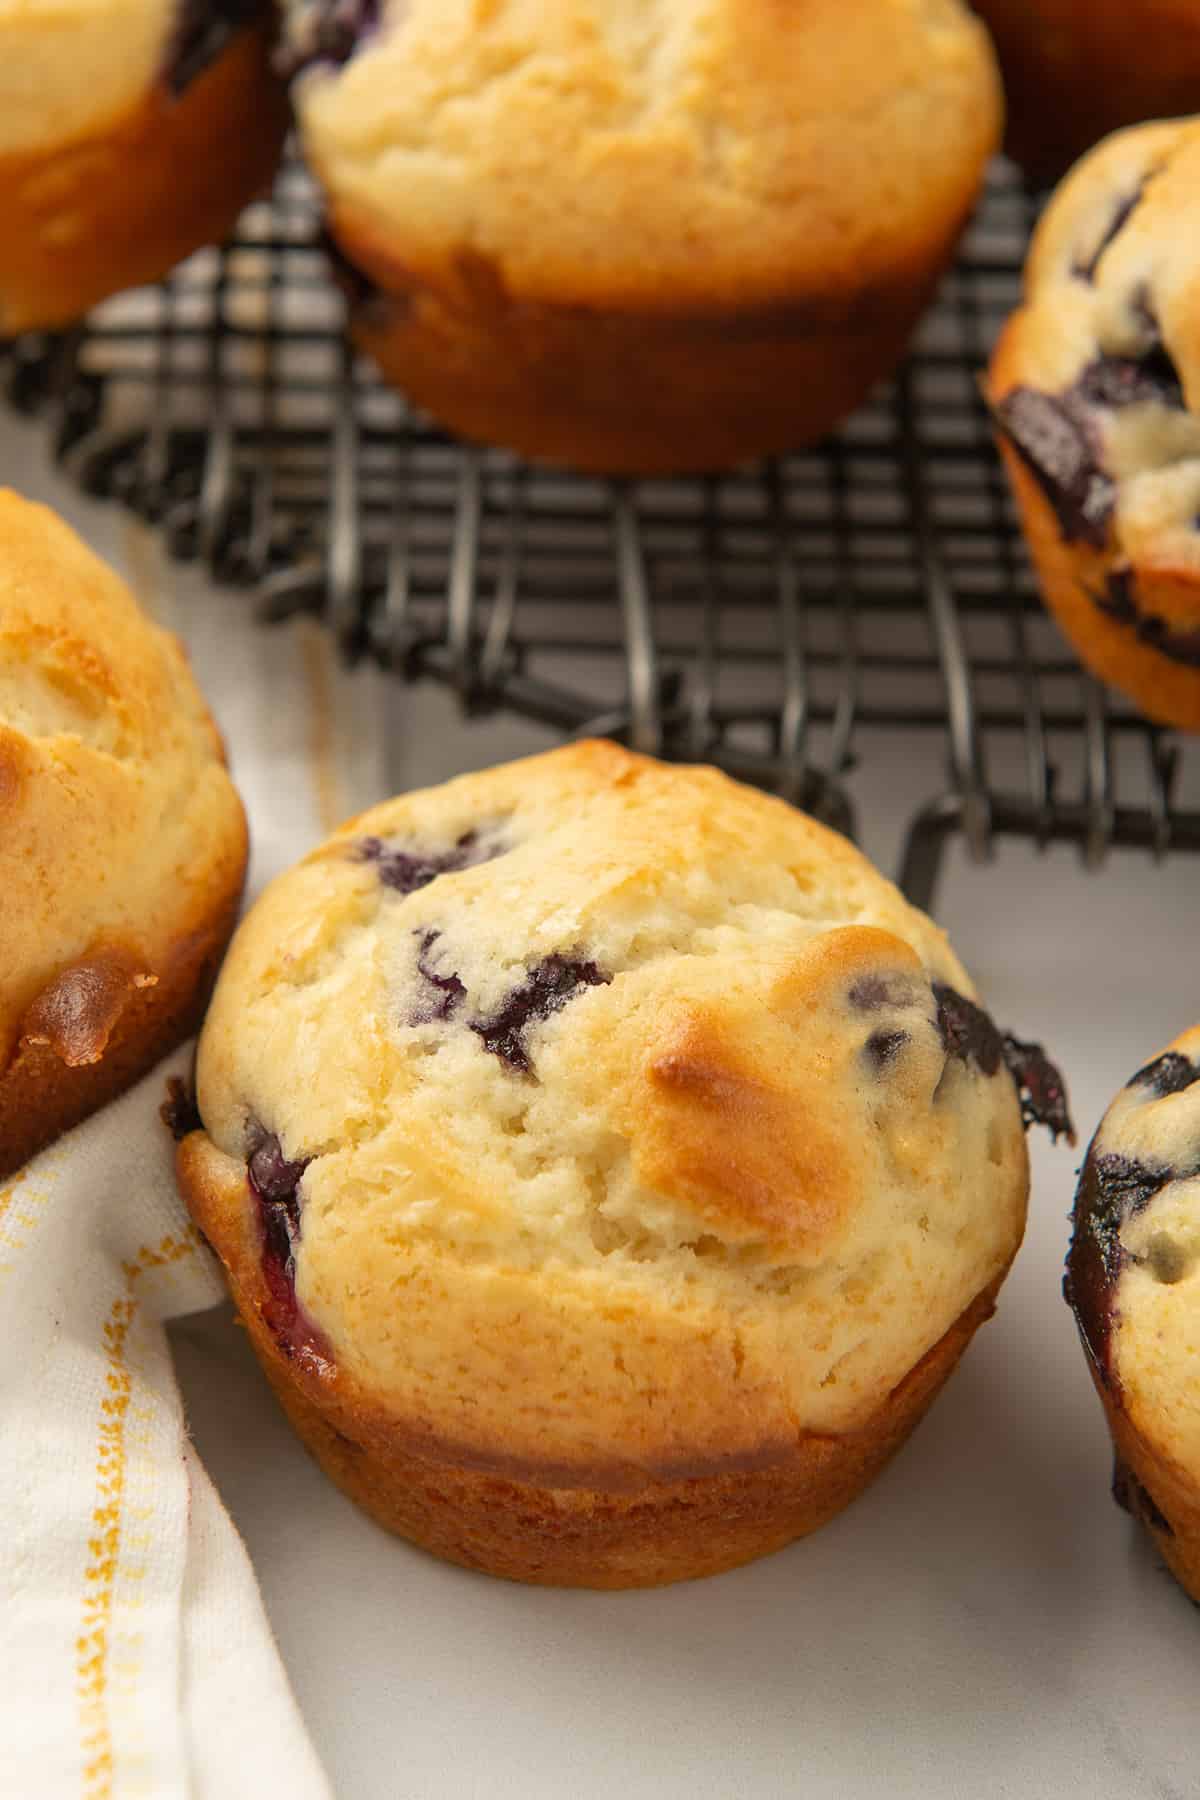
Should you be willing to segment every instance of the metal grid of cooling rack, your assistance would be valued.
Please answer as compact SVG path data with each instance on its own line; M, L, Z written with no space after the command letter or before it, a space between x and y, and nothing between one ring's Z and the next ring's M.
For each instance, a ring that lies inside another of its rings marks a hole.
M962 253L897 380L817 450L714 479L607 483L528 467L504 452L464 449L414 413L345 347L341 302L316 245L318 206L301 170L287 169L271 202L249 209L233 244L195 256L162 286L110 301L66 338L18 340L6 353L9 398L49 414L57 457L87 491L114 497L160 523L175 555L202 558L218 578L247 586L268 621L303 612L321 615L350 655L370 655L408 680L429 675L450 684L470 711L508 706L566 731L604 732L661 755L705 758L784 794L853 832L853 775L885 731L939 732L946 746L946 790L914 811L901 878L912 897L930 902L945 844L957 834L982 858L998 836L1075 841L1093 864L1115 846L1200 850L1200 769L1196 747L1153 728L1083 674L1037 602L980 402L977 377L997 328L1015 301L1031 210L1016 182L998 165Z

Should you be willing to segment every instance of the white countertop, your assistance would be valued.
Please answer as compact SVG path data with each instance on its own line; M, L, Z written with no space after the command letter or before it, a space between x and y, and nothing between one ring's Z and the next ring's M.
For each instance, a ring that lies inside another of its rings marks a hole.
M174 1335L178 1364L197 1444L248 1544L300 1703L341 1800L423 1800L427 1796L803 1797L807 1800L999 1800L1170 1800L1198 1794L1200 1618L1108 1496L1109 1442L1059 1286L1077 1154L1036 1139L1028 1239L989 1323L919 1433L874 1488L823 1533L747 1570L654 1593L607 1595L518 1588L441 1565L376 1529L323 1478L290 1434L228 1310L187 1321ZM235 761L250 732L272 747L247 798L256 835L256 885L333 821L376 797L550 742L542 731L512 720L461 725L450 699L430 689L407 692L368 671L344 675L312 627L267 634L251 628L244 596L209 593L195 571L168 571L151 536L110 510L79 502L41 466L39 434L7 422L0 433L0 478L59 505L184 634L219 715L226 658L260 659L264 705L222 717ZM1066 848L1039 857L1025 846L1005 846L986 869L953 854L937 910L1001 1023L1045 1041L1066 1070L1084 1143L1114 1088L1200 1012L1196 862L1117 854L1100 874L1087 874ZM891 869L903 819L938 787L940 745L907 739L866 760L858 792L865 848ZM288 776L319 732L327 776L314 804Z

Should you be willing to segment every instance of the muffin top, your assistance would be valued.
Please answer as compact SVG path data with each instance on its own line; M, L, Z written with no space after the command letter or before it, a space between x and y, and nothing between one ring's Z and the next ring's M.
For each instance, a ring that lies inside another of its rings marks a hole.
M769 302L844 310L846 294L911 276L945 241L947 221L965 213L999 129L999 81L985 30L957 0L694 0L383 0L382 8L290 0L286 33L300 75L295 96L307 153L330 192L335 222L411 273L430 279L465 264L494 294L651 310L713 310Z
M1116 580L1097 602L1122 617L1133 601L1122 581L1129 566L1178 581L1183 589L1171 625L1180 659L1200 659L1200 254L1200 123L1186 121L1139 127L1114 135L1082 161L1058 191L1035 235L1027 267L1025 304L1008 325L993 361L991 395L999 424L1044 489L1067 542L1106 552Z
M1139 1432L1200 1480L1200 1393L1196 1380L1197 1331L1200 1326L1200 1026L1185 1032L1134 1076L1113 1101L1091 1143L1080 1178L1066 1288L1097 1375L1118 1397Z
M246 1232L261 1245L270 1290L293 1282L301 1327L387 1411L510 1459L640 1457L657 1465L764 1453L802 1429L849 1429L862 1422L1009 1261L1021 1237L1028 1180L1020 1102L997 1034L945 940L849 843L786 805L706 769L667 767L602 742L583 743L388 802L355 820L267 890L236 935L200 1042L198 1109L222 1167L206 1175L246 1194Z
M157 87L177 95L217 57L234 31L266 10L263 0L0 0L0 157L58 149L119 124ZM51 208L72 171L68 165L45 176L47 208Z
M0 1071L23 1036L48 1043L67 1064L96 1061L129 993L162 975L174 950L188 951L190 933L202 927L214 893L235 892L247 845L242 808L224 767L219 739L176 639L147 621L124 584L48 509L0 491L0 865L4 898L0 929Z

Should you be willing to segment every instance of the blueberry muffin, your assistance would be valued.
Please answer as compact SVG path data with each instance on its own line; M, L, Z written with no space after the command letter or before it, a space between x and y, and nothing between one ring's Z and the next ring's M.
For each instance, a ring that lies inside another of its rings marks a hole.
M1089 1148L1078 1188L1065 1286L1115 1445L1113 1496L1145 1526L1166 1562L1193 1599L1200 1603L1200 1394L1196 1379L1196 1329L1200 1314L1200 1026L1185 1033L1133 1077L1109 1108Z
M1027 267L1024 304L1008 323L992 357L988 389L1000 444L1044 597L1088 668L1132 697L1152 719L1191 730L1200 724L1200 124L1188 122L1139 127L1113 137L1083 161L1055 196L1035 235Z
M0 873L4 902L0 925L0 1178L44 1144L123 1089L195 1028L237 909L247 857L242 808L224 767L220 741L176 641L144 618L124 584L49 510L0 491Z
M669 768L601 742L583 743L389 802L353 821L264 893L235 938L198 1046L196 1125L179 1145L180 1182L196 1221L221 1258L258 1354L294 1425L332 1477L383 1524L451 1560L525 1581L618 1587L708 1574L776 1548L829 1520L871 1480L911 1430L985 1317L1022 1236L1028 1185L1021 1105L1065 1128L1061 1086L1035 1047L1001 1039L941 934L844 840L781 803L705 769Z
M1140 122L1194 112L1200 107L1200 9L1194 0L972 0L994 36L1003 76L1007 107L1006 148L1037 183L1055 181L1076 158L1113 130Z
M1000 124L999 81L986 33L957 0L804 0L432 0L290 0L286 31L298 125L308 161L323 186L358 343L413 400L463 435L593 471L712 469L819 438L897 363L972 205Z
M194 248L223 239L248 199L269 182L278 160L287 118L283 89L271 68L272 0L60 0L0 0L0 336L68 324L111 293L159 278Z

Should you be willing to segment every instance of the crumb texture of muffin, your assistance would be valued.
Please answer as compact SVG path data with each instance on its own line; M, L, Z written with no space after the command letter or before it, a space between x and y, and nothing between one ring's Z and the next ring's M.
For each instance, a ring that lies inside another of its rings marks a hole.
M894 365L971 208L1000 123L999 81L985 31L958 0L867 0L850 12L837 0L384 0L380 10L292 0L285 27L301 141L325 193L332 234L356 276L355 337L414 399L466 435L589 468L648 470L717 466L820 436Z
M1184 1033L1132 1077L1113 1102L1095 1134L1080 1176L1065 1286L1113 1436L1115 1454L1114 1497L1146 1527L1167 1563L1195 1601L1200 1602L1200 1394L1196 1380L1196 1350L1200 1316L1200 1026Z
M65 325L114 292L159 278L190 251L225 237L246 202L268 184L277 165L288 117L282 85L270 66L275 26L271 6L256 0L0 0L0 181L6 200L0 227L0 336Z
M972 0L995 38L1004 80L1007 115L1006 148L1036 182L1055 181L1071 163L1109 133L1125 126L1192 113L1200 109L1200 10L1194 0Z
M1005 328L991 361L988 389L998 437L1044 597L1085 664L1160 722L1200 730L1200 254L1200 123L1189 121L1138 127L1112 137L1083 161L1059 190L1037 229L1027 265L1024 303Z
M869 1481L915 1423L983 1317L1022 1237L1028 1183L1021 1105L1005 1047L943 936L844 840L784 804L708 770L668 767L602 742L580 744L391 801L352 822L267 890L236 935L200 1040L196 1092L203 1125L180 1144L180 1179L197 1221L221 1257L261 1359L299 1430L332 1475L385 1524L458 1561L522 1579L624 1586L705 1573L777 1547L827 1520Z
M0 498L0 856L5 901L0 928L0 1175L10 1172L41 1146L126 1086L194 1029L234 923L245 872L247 840L242 807L225 769L221 743L176 640L146 619L123 583L49 510L4 491Z

